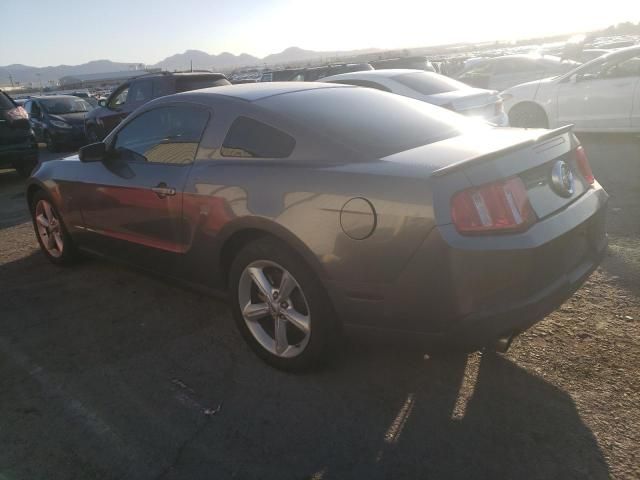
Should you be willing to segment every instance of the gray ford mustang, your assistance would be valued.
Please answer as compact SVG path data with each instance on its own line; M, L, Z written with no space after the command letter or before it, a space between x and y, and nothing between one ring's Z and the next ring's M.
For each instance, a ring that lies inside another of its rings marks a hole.
M102 142L81 148L79 155L41 164L28 182L27 196L38 241L45 255L56 264L69 264L82 251L117 259L210 291L227 294L240 332L259 357L280 369L301 370L326 359L345 325L423 335L427 346L457 343L468 348L500 345L545 316L571 294L599 263L606 246L604 215L608 196L594 178L584 151L568 127L552 131L494 128L419 101L370 89L329 84L272 83L218 87L159 98L138 109Z

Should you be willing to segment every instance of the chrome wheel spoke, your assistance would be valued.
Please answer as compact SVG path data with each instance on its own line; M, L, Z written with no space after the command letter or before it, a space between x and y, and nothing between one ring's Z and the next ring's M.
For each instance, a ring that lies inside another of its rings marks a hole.
M249 270L249 274L254 283L258 288L267 301L271 301L273 296L273 288L266 276L261 268L253 267L248 269Z
M292 325L306 334L308 334L310 330L310 324L309 317L299 312L292 308L288 308L290 309L283 310L282 313L285 317Z
M275 350L277 355L282 355L289 346L287 338L287 330L286 332L287 321L279 316L275 320L275 333L274 337L275 343Z
M49 221L47 220L43 214L41 214L36 216L36 222L41 226L45 228L48 228L50 225Z
M46 218L50 224L54 221L55 218L52 211L51 206L47 201L43 202L44 214Z
M63 242L61 234L58 230L52 234L55 244L59 252L63 252Z
M283 271L281 280L279 288L279 294L278 301L282 302L288 300L291 294L295 289L297 285L293 277L286 270Z
M268 315L270 311L268 303L248 303L243 309L243 314L246 320L255 321Z

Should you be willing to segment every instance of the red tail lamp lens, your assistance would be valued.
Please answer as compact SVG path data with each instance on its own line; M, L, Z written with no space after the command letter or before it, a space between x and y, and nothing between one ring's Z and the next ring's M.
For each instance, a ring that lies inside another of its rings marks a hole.
M576 148L575 153L576 157L576 161L578 168L585 179L587 183L592 184L596 181L590 165L586 152L581 145Z
M457 193L452 199L451 208L452 219L458 231L464 234L470 234L496 232L513 232L524 231L536 220L536 216L529 202L525 185L519 177L515 177L479 187L468 189Z

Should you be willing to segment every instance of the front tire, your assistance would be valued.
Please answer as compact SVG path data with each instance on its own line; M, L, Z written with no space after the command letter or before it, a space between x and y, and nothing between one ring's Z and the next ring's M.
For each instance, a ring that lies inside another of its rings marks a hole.
M77 259L77 252L72 240L64 225L62 218L48 195L43 191L39 191L33 197L31 204L31 214L35 232L42 252L51 262L57 265L69 265L74 263Z
M263 238L248 244L238 253L231 266L229 278L229 289L233 315L237 326L245 340L256 354L267 363L276 368L288 371L303 371L321 364L329 358L332 349L340 338L339 324L324 288L314 273L300 257L279 241L271 238Z
M13 165L18 174L23 178L28 178L37 164L37 159L23 159L23 160Z

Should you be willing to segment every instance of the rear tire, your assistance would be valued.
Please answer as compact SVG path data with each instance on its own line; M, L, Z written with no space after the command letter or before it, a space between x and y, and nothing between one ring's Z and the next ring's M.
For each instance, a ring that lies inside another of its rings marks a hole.
M48 260L57 265L70 265L76 262L78 255L76 248L65 226L61 216L51 199L43 190L34 193L30 207L35 233L42 252L46 256Z
M232 262L229 278L229 288L232 311L237 327L247 343L260 358L273 367L286 371L299 372L318 366L325 362L341 337L340 323L336 317L325 289L309 266L284 244L274 238L262 238L248 244L240 251ZM292 281L287 288L283 280L285 276ZM266 290L273 296L266 298Z
M544 110L536 104L532 103L522 103L514 106L509 113L509 122L511 127L530 128L548 128L549 124L547 116Z

